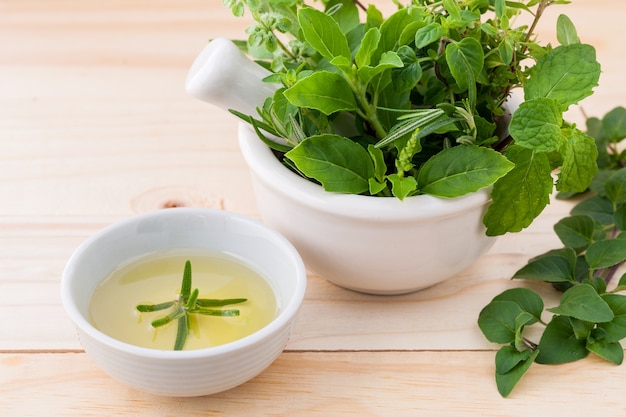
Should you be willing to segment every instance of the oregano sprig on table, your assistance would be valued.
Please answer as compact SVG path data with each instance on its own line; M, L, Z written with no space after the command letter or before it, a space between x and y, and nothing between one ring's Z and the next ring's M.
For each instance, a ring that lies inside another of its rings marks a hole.
M198 298L199 294L199 288L192 289L192 272L191 263L188 259L185 264L184 269L180 292L177 300L154 304L140 304L136 306L137 311L144 313L159 311L167 309L171 307L171 311L167 315L154 319L151 323L152 327L157 328L168 324L177 320L177 333L173 349L176 350L182 350L186 342L190 329L190 314L196 314L214 316L238 316L241 312L237 309L218 309L214 307L219 307L246 302L247 298L219 299L208 299Z
M626 153L620 151L617 146L626 136L626 109L618 107L606 114L603 119L592 118L587 120L588 133L595 137L599 150L598 166L599 170L590 187L591 194L573 207L571 214L554 224L554 230L564 246L533 258L513 275L513 279L544 282L563 292L558 306L545 308L543 299L535 292L526 288L512 288L497 296L479 313L478 324L485 337L491 342L504 345L496 354L495 380L501 396L508 395L533 363L558 364L580 360L592 353L614 364L622 364L624 353L620 341L626 337L626 295L618 294L626 289L626 273L615 282L617 271L626 261ZM527 337L529 326L544 326L539 342L532 341ZM547 322L542 319L544 315L552 315Z

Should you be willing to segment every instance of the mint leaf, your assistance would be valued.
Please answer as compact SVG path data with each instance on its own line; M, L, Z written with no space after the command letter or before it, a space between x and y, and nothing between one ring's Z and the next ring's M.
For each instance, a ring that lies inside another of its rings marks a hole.
M564 192L583 192L588 188L592 180L598 171L598 167L596 161L598 154L597 147L594 138L584 133L577 129L562 129L563 139L561 150L562 163L556 186L557 190Z
M531 77L524 88L525 100L530 100L538 98L549 98L555 100L563 111L571 105L576 103L593 93L593 89L598 83L600 72L600 65L596 60L595 50L591 45L581 44L571 44L558 46L539 59L535 67L533 67Z
M546 154L536 152L516 146L511 146L507 152L507 158L516 164L514 168L494 184L492 195L492 200L483 219L489 236L501 235L508 232L517 232L528 226L542 211L549 202L549 197L553 186L550 163Z
M514 165L498 152L488 148L471 145L460 145L443 150L424 163L418 174L417 180L420 191L424 193L436 196L449 198L461 196L488 186L492 184L512 169Z
M374 168L373 163L368 153L363 147L349 139L338 135L326 134L307 138L285 154L303 174L320 182L326 191L342 193L360 194L369 190L369 178L374 177Z
M521 103L519 107L513 115L509 128L510 135L514 138L517 145L542 152L557 151L565 140L561 133L562 117L562 113L557 103L553 100L545 98L534 98Z
M538 345L539 353L536 359L536 363L547 364L559 364L573 362L584 358L588 355L588 351L586 347L586 341L577 339L569 320L567 317L556 315L550 322L545 329Z
M298 10L298 18L304 38L310 45L326 59L331 60L335 57L342 56L349 59L351 58L351 53L347 39L336 20L330 16L314 8L306 7Z
M574 285L562 295L559 306L547 310L558 315L572 317L581 320L596 323L608 322L614 319L614 314L609 306L591 285L587 284Z
M318 110L327 115L340 111L346 110L357 110L357 104L352 91L347 81L339 74L326 71L320 71L301 79L288 89L284 91L284 96L288 99L290 103L296 106L314 109Z

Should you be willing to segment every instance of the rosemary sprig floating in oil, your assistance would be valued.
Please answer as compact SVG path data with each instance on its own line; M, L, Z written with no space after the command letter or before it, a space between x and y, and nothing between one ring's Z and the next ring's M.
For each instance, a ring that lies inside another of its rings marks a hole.
M183 350L190 328L189 324L190 314L198 314L210 316L238 316L241 312L237 309L228 309L224 310L215 308L235 304L246 302L247 298L217 299L206 299L198 298L199 292L198 288L192 289L192 274L191 263L188 259L185 264L180 292L179 296L177 300L154 304L140 304L135 307L140 312L154 312L172 308L168 315L157 318L151 322L152 327L157 328L168 324L176 320L177 322L177 333L174 346L174 350Z

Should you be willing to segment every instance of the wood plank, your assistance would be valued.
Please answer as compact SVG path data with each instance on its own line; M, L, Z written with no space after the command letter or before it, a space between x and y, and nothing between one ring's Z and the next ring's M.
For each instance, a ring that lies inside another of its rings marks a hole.
M493 352L324 352L284 352L272 366L253 380L227 392L206 397L176 399L145 394L123 386L100 371L86 355L81 353L38 354L0 354L0 409L5 417L52 415L57 416L212 416L357 416L365 417L386 416L395 417L425 415L430 417L481 416L575 415L622 415L626 410L621 381L626 377L626 368L606 364L593 357L579 363L552 367L535 365L508 399L500 398L493 379Z

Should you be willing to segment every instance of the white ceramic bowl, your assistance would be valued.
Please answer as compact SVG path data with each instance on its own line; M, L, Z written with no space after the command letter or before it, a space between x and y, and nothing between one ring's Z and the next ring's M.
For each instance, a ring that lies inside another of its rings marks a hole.
M247 381L263 371L280 355L288 340L294 319L304 297L306 282L305 268L299 255L292 245L279 234L256 221L236 214L211 209L174 208L139 215L106 228L82 244L68 261L62 280L62 298L65 309L76 326L81 343L88 355L106 372L119 381L142 391L165 396L196 396L212 394L232 388ZM91 295L96 286L118 266L136 257L176 248L189 248L227 251L241 257L252 264L267 278L277 297L279 312L274 320L258 331L241 339L220 346L188 351L166 351L139 347L118 341L97 330L88 319L88 308Z
M308 267L326 279L342 287L373 294L399 294L426 288L450 278L469 266L490 248L495 239L486 236L482 218L490 199L489 190L484 190L454 199L443 199L425 195L414 196L404 199L340 194L327 192L317 185L289 171L247 125L241 124L239 130L239 142L243 155L251 170L256 199L264 222L287 237L299 251Z

